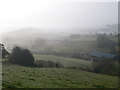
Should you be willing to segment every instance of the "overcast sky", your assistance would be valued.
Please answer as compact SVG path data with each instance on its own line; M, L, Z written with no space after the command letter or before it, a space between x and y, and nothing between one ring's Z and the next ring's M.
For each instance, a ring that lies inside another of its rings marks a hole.
M0 31L5 32L12 30L14 30L20 28L98 28L103 27L108 24L117 24L118 22L118 4L117 2L119 0L99 0L102 1L116 1L116 2L95 2L95 0L90 0L93 2L88 2L89 0L83 1L85 2L81 2L78 0L0 0Z

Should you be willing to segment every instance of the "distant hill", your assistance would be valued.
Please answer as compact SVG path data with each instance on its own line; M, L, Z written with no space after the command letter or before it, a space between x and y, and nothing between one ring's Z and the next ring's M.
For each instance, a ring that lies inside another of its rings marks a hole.
M5 33L3 33L3 39L2 37L3 42L6 46L8 49L12 49L12 47L16 45L23 46L28 46L28 48L30 44L31 45L35 41L39 39L52 40L60 40L64 38L66 36L64 34L60 34L60 32L58 32L55 30L54 29L51 33L48 29L43 29L31 28L28 28L24 29L20 29L18 30Z
M91 34L95 33L93 34L98 33L108 33L112 32L113 33L118 32L118 28L117 24L113 24L111 25L106 25L105 27L101 28L85 28L87 29L83 28L85 29L79 28L26 28L20 29L13 31L5 33L4 32L2 36L3 38L4 39L9 38L24 39L30 39L39 38L52 39L52 40L57 38L58 39L62 38L64 36L69 36L71 34Z
M56 40L54 41L66 40L67 38L68 37L73 34L88 35L99 33L111 33L109 32L117 33L117 25L115 24L113 25L106 25L106 27L102 28L92 28L94 29L90 28L88 29L72 28L65 28L67 29L63 28L65 29L61 28L48 28L50 29L46 28L27 28L19 29L14 31L3 33L2 38L3 44L5 44L7 48L7 49L11 50L13 46L17 45L30 48L32 45L33 44L38 41L35 40L38 40L43 39L49 41L49 43L52 43L52 41Z

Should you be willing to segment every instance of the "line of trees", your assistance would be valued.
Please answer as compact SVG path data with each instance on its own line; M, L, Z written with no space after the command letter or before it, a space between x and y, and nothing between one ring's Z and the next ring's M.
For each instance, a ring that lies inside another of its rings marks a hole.
M36 60L35 62L35 66L38 67L53 67L60 68L64 68L64 66L59 62L48 61L40 60Z
M114 41L109 39L109 38L106 34L106 33L102 34L97 34L97 43L98 47L105 48L112 48L116 46L118 44Z

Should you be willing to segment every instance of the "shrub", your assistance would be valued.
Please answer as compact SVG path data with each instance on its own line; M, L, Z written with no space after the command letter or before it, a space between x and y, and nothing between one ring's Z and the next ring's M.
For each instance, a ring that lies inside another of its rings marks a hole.
M92 72L92 69L88 68L89 67L77 66L73 66L69 67L65 67L69 69L80 70L91 72Z
M110 75L118 75L118 67L114 61L110 60L104 60L97 62L93 62L93 72L98 73Z
M33 66L34 64L34 58L30 51L27 49L23 49L19 47L14 47L11 54L10 53L9 61L13 63L27 66Z
M57 62L49 61L40 60L36 60L35 62L35 66L38 67L50 67L63 68L64 67L61 63Z
M45 62L47 61L41 60L36 60L38 61L34 61L36 62L34 63L36 67L48 67L47 63Z
M60 62L56 62L56 68L64 68L64 67Z

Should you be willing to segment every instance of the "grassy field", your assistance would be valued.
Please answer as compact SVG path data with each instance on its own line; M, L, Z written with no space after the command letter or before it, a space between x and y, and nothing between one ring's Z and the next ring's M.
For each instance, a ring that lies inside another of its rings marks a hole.
M104 52L108 52L111 50L108 48L101 48L97 47L96 37L81 37L76 39L70 40L72 39L68 40L65 40L60 42L56 44L53 44L53 51L60 52L71 53L69 52L73 53L76 52L87 53L92 50L99 50ZM114 40L117 40L117 38L114 38Z
M92 69L92 62L80 59L68 58L58 56L50 55L42 55L34 54L35 59L37 60L41 60L50 61L48 60L55 62L59 62L64 65L64 67L78 66L80 66L84 68L88 68Z
M104 75L97 74L88 72L68 69L58 68L38 68L26 67L13 64L7 63L9 62L4 62L3 65L3 70L2 74L3 78L2 82L3 88L117 88L118 86L118 78L116 77Z
M2 66L2 84L3 88L117 88L118 86L118 77L114 76L110 76L106 75L93 73L80 70L75 70L63 68L45 68L27 67L18 65L9 63L10 62L3 61ZM99 48L97 47L96 38L92 37L91 38L87 37L88 38L81 38L73 40L67 41L63 41L55 43L51 46L53 46L53 51L62 52L77 52L86 53L91 50L98 50L102 51L109 52L109 49L105 48L107 49ZM80 59L68 58L63 57L59 56L49 55L42 55L34 54L35 60L43 60L48 61L59 62L64 65L64 67L80 66L80 67L92 69L92 62Z

